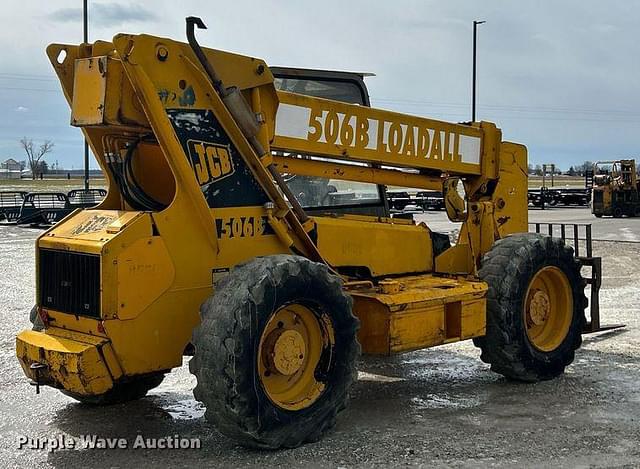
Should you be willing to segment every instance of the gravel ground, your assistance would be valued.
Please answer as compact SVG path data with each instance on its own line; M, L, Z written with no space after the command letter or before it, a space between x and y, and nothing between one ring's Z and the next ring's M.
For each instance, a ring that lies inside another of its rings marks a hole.
M571 207L573 208L556 208L544 210L529 208L529 223L555 223L554 231L557 237L560 233L559 223L592 224L592 239L597 240L604 240L628 242L640 242L640 218L619 218L605 217L598 219L592 215L589 208ZM460 224L450 222L443 211L429 211L415 215L415 219L426 223L432 230L446 232L459 228ZM578 231L581 238L585 238L585 228L581 226ZM540 227L546 233L547 226ZM567 236L573 236L568 231ZM531 229L535 229L532 224Z
M315 467L423 466L568 467L640 467L640 392L636 383L640 382L640 294L636 278L640 261L640 243L595 242L594 251L603 258L604 278L600 306L605 323L627 323L626 329L586 337L574 363L560 379L536 384L513 383L489 371L470 341L384 359L362 358L359 368L360 378L354 387L350 407L342 413L336 429L319 442L293 450L260 453L240 448L206 425L202 409L190 394L194 384L186 365L173 372L149 397L138 402L104 408L93 408L80 405L51 388L44 388L38 397L26 381L14 356L14 337L19 330L28 327L28 311L33 302L33 242L39 230L0 226L0 250L3 268L0 272L0 380L0 459L6 467L61 466L144 467L162 465L184 467L208 465L278 467L294 466ZM127 439L131 445L137 436L201 438L200 450L103 449L17 449L20 437L42 438L77 437L88 434Z

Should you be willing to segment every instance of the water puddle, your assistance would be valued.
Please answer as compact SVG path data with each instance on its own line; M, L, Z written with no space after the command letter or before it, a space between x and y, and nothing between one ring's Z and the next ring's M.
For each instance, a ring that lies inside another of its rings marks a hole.
M445 394L428 394L423 397L415 397L411 399L412 404L420 409L441 409L446 408L463 409L480 406L481 402L479 398L474 396L467 397L457 396L452 396Z
M183 399L185 400L174 401L163 403L161 405L162 409L170 415L174 420L193 420L202 418L205 413L204 405L200 402L193 399Z

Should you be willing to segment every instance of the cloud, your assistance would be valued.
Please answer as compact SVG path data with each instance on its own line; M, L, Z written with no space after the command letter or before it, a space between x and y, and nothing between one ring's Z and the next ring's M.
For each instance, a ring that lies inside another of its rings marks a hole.
M156 14L138 5L124 5L117 3L97 3L95 4L90 4L88 13L90 21L94 20L104 26L110 26L119 25L125 23L153 21L157 19ZM51 20L61 22L82 22L82 8L63 8L54 11L48 16Z
M29 110L29 108L22 106L17 106L19 107L15 108L15 111L20 112L28 112Z
M532 164L555 162L564 169L585 161L632 154L638 150L638 129L640 125L640 89L631 78L640 74L636 33L640 18L640 2L583 0L511 2L501 0L469 1L404 0L400 2L326 0L306 3L304 8L283 8L283 0L233 0L233 8L220 8L219 2L156 0L93 0L89 1L90 38L111 38L116 31L141 32L184 40L184 17L196 11L216 31L200 32L203 43L266 59L268 63L321 68L356 69L376 72L378 76L367 81L374 104L397 111L455 122L470 118L472 20L488 20L478 31L478 117L496 122L503 130L504 138L528 145ZM49 86L39 80L51 76L42 53L42 45L52 41L75 42L82 26L81 0L4 2L0 43L15 44L0 51L0 116L14 116L0 121L0 155L13 152L27 125L29 134L44 139L55 135L61 164L78 166L77 155L82 154L83 138L79 129L69 126L69 110L61 93L34 91ZM30 32L19 41L14 40L25 27ZM13 74L38 74L28 79ZM29 112L16 110L20 106L28 108Z
M618 29L616 26L609 24L597 24L593 26L593 28L596 32L606 34L606 33L610 33L618 31Z

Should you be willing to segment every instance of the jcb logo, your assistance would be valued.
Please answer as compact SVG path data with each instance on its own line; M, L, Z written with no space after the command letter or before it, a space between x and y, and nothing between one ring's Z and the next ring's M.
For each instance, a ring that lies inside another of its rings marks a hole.
M234 173L234 168L230 153L229 147L201 141L189 140L188 144L190 160L200 186L220 180Z

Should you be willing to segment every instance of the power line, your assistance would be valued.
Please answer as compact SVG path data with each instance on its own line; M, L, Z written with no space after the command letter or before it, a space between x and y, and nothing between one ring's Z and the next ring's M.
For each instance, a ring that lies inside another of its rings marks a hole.
M30 81L49 82L53 82L58 80L41 78L21 77L9 77L1 76L3 74L0 74L0 81L1 80L6 80L21 81L19 82L26 81Z
M0 72L0 76L9 79L21 79L40 80L57 81L56 77L48 75L30 74L11 73L7 72Z
M601 109L597 110L593 109L569 108L532 106L505 105L479 105L485 110L489 109L500 110L524 112L532 111L570 113L584 113L607 114L621 114L640 115L637 111L622 109ZM397 98L372 98L372 101L377 101L392 104L405 104L413 106L428 106L439 107L462 108L466 109L469 105L465 103L437 102L414 100L409 100Z
M640 121L640 113L623 110L596 110L580 109L533 107L528 108L516 106L490 105L480 105L479 109L496 121L521 120L599 122L626 123L635 123ZM434 112L434 108L467 108L468 104L458 103L450 103L378 98L374 102L412 106L422 109L428 109L433 117L458 119L467 117L467 113L443 112ZM15 87L0 86L0 91L16 91L60 93L59 89ZM489 111L501 111L504 113L496 114ZM570 114L564 118L558 114ZM553 115L544 115L548 113Z
M594 114L627 114L639 117L640 113L632 109L592 109L576 108L521 105L495 104L486 104L478 106L485 110L495 110L525 112L531 112L536 111L558 113L570 113L581 114L585 113ZM415 106L427 106L451 108L462 108L467 109L470 103L458 102L442 102L401 98L379 97L381 98L372 98L373 101L392 104L405 104ZM0 72L0 79L21 79L39 81L50 81L57 82L58 78L47 75L12 73ZM4 87L0 86L0 89L34 91L34 89L13 87ZM56 90L43 90L41 91L58 91Z
M640 114L625 116L618 116L614 115L609 118L604 114L599 117L598 115L590 116L574 115L563 117L560 115L545 115L544 112L535 112L531 113L509 114L509 112L515 112L506 110L507 114L503 113L488 112L484 107L480 106L478 110L484 110L485 120L491 120L501 122L512 120L524 120L557 121L603 122L626 123L635 123L640 122ZM457 112L437 112L431 106L427 115L431 118L447 119L456 120L467 120L468 116L467 113Z
M31 88L10 87L4 87L0 86L0 90L21 91L25 91L46 92L60 92L60 90L51 89Z

